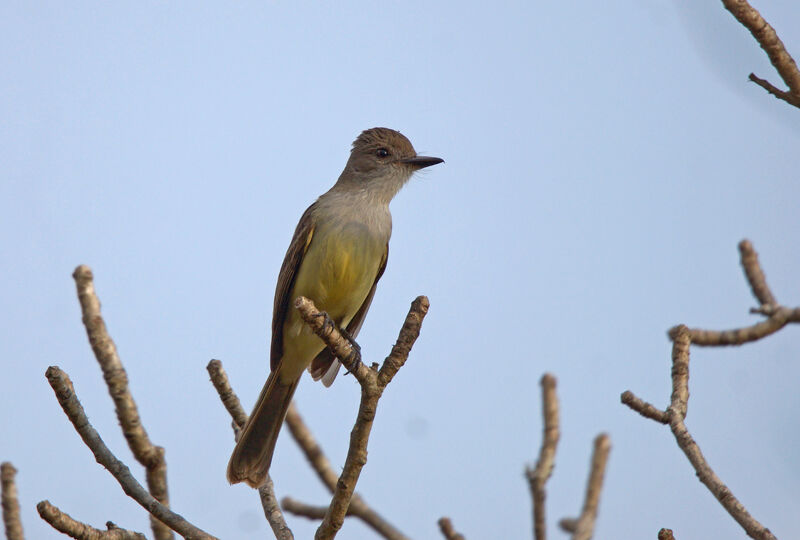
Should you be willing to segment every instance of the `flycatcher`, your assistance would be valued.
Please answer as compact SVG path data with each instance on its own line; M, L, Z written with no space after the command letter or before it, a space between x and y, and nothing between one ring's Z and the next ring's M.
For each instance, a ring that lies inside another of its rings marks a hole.
M399 132L384 127L363 131L355 141L345 168L332 188L316 200L302 215L282 264L275 293L272 327L270 374L229 461L227 476L229 483L245 482L256 489L262 484L268 472L279 432L299 380L304 370L308 369L314 379L330 387L341 364L324 344L305 324L293 304L297 297L304 296L310 299L353 338L357 336L373 298L377 284L386 267L392 225L389 203L415 171L443 162L441 158L418 156L409 140Z

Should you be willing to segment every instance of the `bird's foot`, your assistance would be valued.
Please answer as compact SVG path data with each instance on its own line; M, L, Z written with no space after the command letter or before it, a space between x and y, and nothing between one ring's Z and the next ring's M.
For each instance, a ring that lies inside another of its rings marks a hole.
M354 338L345 328L340 328L339 330L341 334L350 344L352 348L351 354L349 356L345 365L348 374L355 371L359 368L362 362L361 352L361 348Z

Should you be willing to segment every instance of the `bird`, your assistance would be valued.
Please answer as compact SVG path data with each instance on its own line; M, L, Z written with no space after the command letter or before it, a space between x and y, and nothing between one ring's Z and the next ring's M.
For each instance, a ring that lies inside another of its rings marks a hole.
M279 432L302 373L307 369L314 380L321 380L326 387L332 384L340 368L340 363L322 341L304 323L293 302L302 295L312 300L320 311L325 311L351 341L358 335L387 264L392 225L389 203L417 170L444 162L440 157L418 156L408 137L393 129L378 127L365 130L355 140L345 167L333 186L308 207L300 219L281 266L274 298L270 355L270 373L234 448L227 469L227 479L232 485L243 481L257 489L267 477Z

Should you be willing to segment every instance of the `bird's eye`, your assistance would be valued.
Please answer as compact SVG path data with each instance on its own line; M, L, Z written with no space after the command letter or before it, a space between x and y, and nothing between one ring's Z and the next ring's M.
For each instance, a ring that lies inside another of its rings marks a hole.
M380 148L376 151L376 155L381 158L389 157L390 153L386 148Z

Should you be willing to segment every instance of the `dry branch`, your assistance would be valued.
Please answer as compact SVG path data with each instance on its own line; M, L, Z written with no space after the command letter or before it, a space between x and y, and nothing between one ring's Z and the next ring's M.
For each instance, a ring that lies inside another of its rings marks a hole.
M350 443L343 471L337 482L329 509L314 538L321 540L334 538L342 525L361 471L367 460L367 443L376 412L378 402L385 388L405 362L412 347L420 332L422 321L428 310L429 304L427 297L420 296L413 302L397 340L379 371L376 364L369 368L359 362L357 349L348 340L344 338L327 315L318 311L311 301L302 297L298 298L295 304L307 325L322 339L360 383L361 389L361 400L356 422L351 434Z
M236 438L247 421L248 416L242 407L239 399L231 387L230 382L220 360L211 360L207 366L211 381L226 409L232 417L234 433ZM267 520L278 540L289 540L293 538L293 534L286 523L274 492L274 486L271 478L268 474L265 481L258 489L260 500Z
M456 531L451 521L448 517L443 517L438 520L438 524L442 533L446 540L465 540L465 537Z
M82 312L82 319L93 351L102 371L111 396L122 431L136 460L145 467L147 483L150 494L165 506L169 506L164 449L151 442L142 423L137 407L129 388L127 375L119 357L116 347L108 332L100 311L100 302L95 291L92 271L87 265L81 265L76 268L73 275ZM172 531L151 515L151 526L157 540L169 540L174 538Z
M338 477L329 460L298 412L293 402L289 408L285 421L294 439L303 452L312 468L331 493L335 492ZM366 503L358 493L353 493L346 516L356 516L383 537L389 540L408 540L406 536ZM298 502L287 497L282 500L282 506L286 511L309 518L317 515L319 507ZM318 519L325 518L326 509ZM294 511L301 508L305 511ZM289 508L285 505L289 500Z
M303 452L312 468L329 491L334 492L338 478L324 452L303 420L294 403L291 402L285 421L293 437ZM212 382L226 408L233 418L234 424L240 428L244 426L247 420L247 416L231 385L220 360L212 360L207 367ZM390 540L408 540L405 536L366 503L359 494L353 494L347 515L357 517L382 536ZM323 519L327 511L327 507L310 505L285 497L281 501L281 507L288 512L311 519ZM283 517L276 515L270 501L262 495L262 505L268 520L274 532L277 526L280 531L286 526ZM265 506L268 500L271 506Z
M562 529L572 534L572 540L589 540L593 534L599 506L599 500L611 446L609 435L600 433L595 439L589 474L583 506L580 516L575 519L568 518L562 519L559 523Z
M556 378L552 375L547 373L542 376L540 383L542 391L543 436L539 456L534 468L527 467L525 472L528 480L533 503L533 519L534 539L539 540L546 540L546 518L545 505L546 497L545 484L552 474L557 444L559 440L559 412L556 391Z
M749 79L759 85L777 98L800 108L800 72L794 60L787 50L775 31L767 22L756 9L751 6L746 0L722 0L723 5L741 24L747 28L768 56L771 62L785 83L790 88L788 92L777 88L766 80L758 78L755 74L751 73Z
M702 346L717 346L740 345L761 339L778 331L789 323L800 323L800 307L790 308L783 306L778 303L766 282L765 276L759 262L757 254L750 241L744 239L739 244L741 262L745 276L753 294L760 304L758 308L751 309L752 313L761 314L769 318L747 327L718 331L695 328L689 330L692 344ZM679 327L674 327L668 331L670 339L675 340Z
M1 488L0 495L5 532L7 540L24 540L24 536L20 514L20 508L15 480L17 471L13 465L9 462L3 462L0 466L0 484Z
M629 391L624 392L621 397L621 401L635 411L660 423L666 418L678 445L687 457L700 480L728 512L742 527L750 537L761 540L775 540L775 536L753 517L716 474L705 459L700 448L694 440L684 422L687 414L689 394L688 384L689 374L690 346L695 332L682 324L673 328L669 333L673 338L672 361L672 392L670 404L663 413L650 404L642 400ZM753 286L754 294L763 298L768 298L763 288L759 293ZM743 262L746 257L750 262L758 260L743 256ZM744 271L749 278L755 273Z
M277 540L293 540L294 536L285 521L278 502L274 492L274 486L270 476L267 475L265 481L258 489L259 494L266 517L275 535Z
M75 393L72 383L67 375L57 367L52 366L47 369L46 374L48 381L53 389L60 405L82 439L95 456L96 461L108 470L118 482L125 493L137 502L154 517L186 538L208 540L217 539L190 523L157 500L137 482L126 465L114 456L90 423Z
M117 527L111 522L107 522L107 530L100 530L76 520L46 500L37 504L37 509L41 517L46 521L55 529L73 538L80 540L146 540L146 538L142 533L131 531Z

